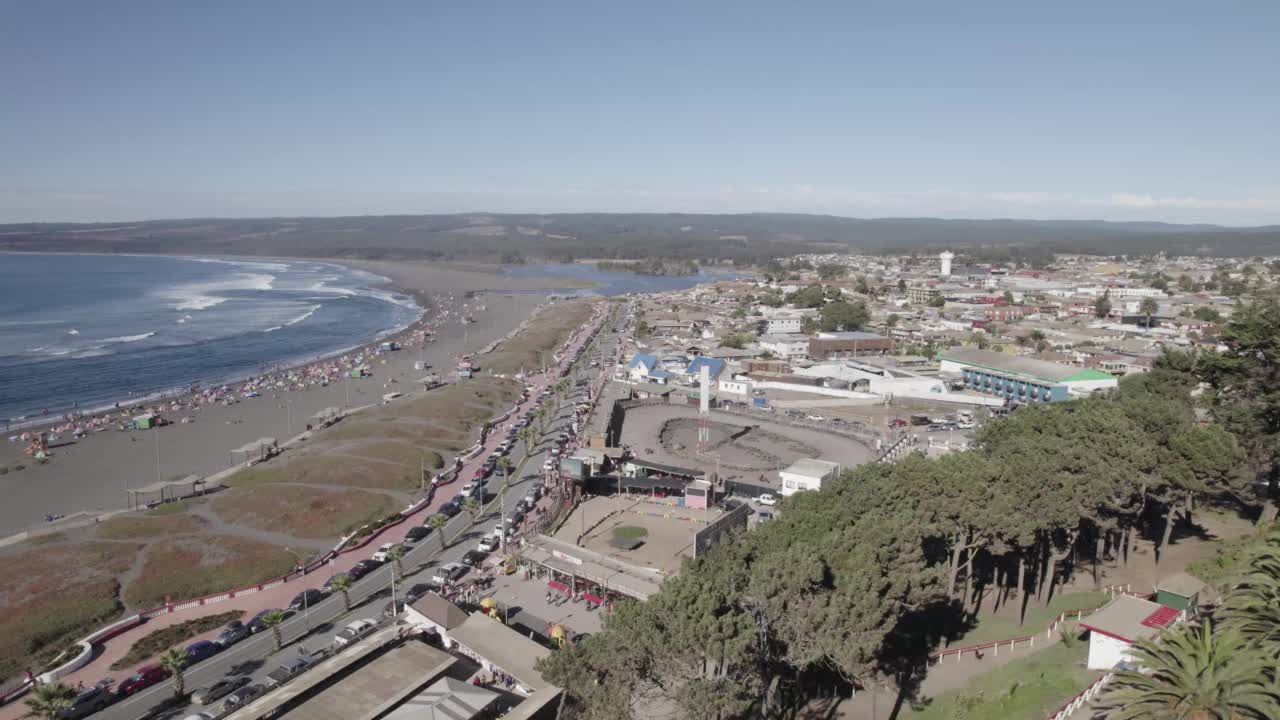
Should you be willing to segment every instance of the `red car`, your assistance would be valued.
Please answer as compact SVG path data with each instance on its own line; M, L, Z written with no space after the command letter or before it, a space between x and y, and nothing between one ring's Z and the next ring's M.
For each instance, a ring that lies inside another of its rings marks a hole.
M118 684L116 693L121 697L127 697L166 679L169 675L168 671L158 665L150 665L142 668L136 673Z
M907 426L907 422L900 418L896 418L891 421L889 425L894 428Z

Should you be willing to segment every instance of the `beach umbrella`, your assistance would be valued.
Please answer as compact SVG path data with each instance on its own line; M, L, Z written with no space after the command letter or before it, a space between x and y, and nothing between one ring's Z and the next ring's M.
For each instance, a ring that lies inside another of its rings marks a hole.
M496 608L498 604L496 600L491 597L486 597L481 600L479 604L481 608L488 610Z

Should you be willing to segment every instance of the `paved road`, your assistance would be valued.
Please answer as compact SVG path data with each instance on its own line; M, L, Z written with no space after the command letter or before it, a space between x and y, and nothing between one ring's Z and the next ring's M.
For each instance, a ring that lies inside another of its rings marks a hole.
M277 657L269 657L275 649L271 632L261 632L190 669L185 676L188 689L202 688L226 677L247 675L256 683L264 682L266 674L299 651L293 645L314 651L330 644L335 633L352 620L379 617L391 598L391 564L379 568L353 584L350 594L354 609L347 614L340 594L335 594L285 621L281 626L285 647ZM453 517L443 531L451 544L441 553L440 540L434 533L410 548L402 560L407 578L395 588L398 598L405 588L428 581L435 567L458 560L527 494L532 485L542 482L541 467L552 440L572 415L574 406L582 400L586 390L575 386L558 408L555 418L547 425L548 433L528 451L518 444L511 454L512 459L525 457L514 467L506 494L501 493L503 478L499 472L486 480L486 491L491 500L473 528L466 512ZM172 696L172 684L167 680L93 715L94 720L135 720ZM589 373L588 363L599 354L585 351L569 377L574 380ZM176 708L161 715L165 718L181 718L202 708ZM596 337L595 347L604 347L614 335L607 328ZM559 372L553 371L535 384L541 387L559 382ZM442 487L434 506L450 496L448 490ZM530 413L538 399L536 390L526 411ZM579 332L584 340L587 332Z

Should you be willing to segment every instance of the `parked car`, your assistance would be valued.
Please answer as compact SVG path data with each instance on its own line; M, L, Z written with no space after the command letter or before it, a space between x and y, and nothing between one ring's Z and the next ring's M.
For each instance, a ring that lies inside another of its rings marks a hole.
M216 654L223 648L216 643L208 640L202 640L193 643L186 648L186 659L183 667L188 668Z
M427 583L416 583L409 588L405 593L405 599L407 603L411 604L420 598L428 592L432 590L432 586Z
M158 665L149 665L140 669L135 673L118 684L116 690L117 696L123 698L134 694L164 680L169 676L169 672Z
M492 470L492 468L487 465L477 468L473 476L473 481L483 481L488 477Z
M317 589L307 589L297 594L293 599L287 609L297 612L303 610L324 600L326 594L322 591Z
M246 624L251 633L255 634L262 631L267 627L264 622L264 618L271 612L283 612L287 618L292 615L293 611L286 609L269 608L262 611L257 614Z
M181 720L214 720L223 713L219 712L217 715L202 712L184 716Z
M377 623L372 620L364 619L360 619L352 622L345 626L334 638L334 643L339 646L344 646L354 642L372 633L377 628Z
M380 563L384 563L390 560L390 552L398 545L394 543L385 543L378 548L373 554L371 559L376 562Z
M447 517L453 517L461 512L461 508L451 500L439 509L438 513Z
M500 539L492 534L481 539L478 544L477 549L487 553L495 551L499 548L500 543Z
M224 648L235 644L249 636L252 632L242 622L237 620L227 624L214 641Z
M417 542L426 538L431 532L431 528L426 526L413 526L406 533L405 540L409 542Z
M440 512L436 512L424 519L423 526L430 529L431 523L431 518L438 516L443 518L447 521L451 516L445 513Z
M431 579L432 583L437 586L445 585L445 583L455 581L460 578L468 571L468 567L457 562L453 562L437 568Z
M249 684L233 692L223 703L221 707L222 714L225 714L237 708L242 707L264 693L265 693L267 688L261 684Z
M71 700L70 704L57 712L56 716L57 720L79 720L102 710L116 701L120 696L113 694L108 686L100 684L79 693Z
M468 482L462 486L460 493L463 495L470 496L479 487L483 486L477 482Z
M470 567L475 567L481 564L489 554L477 548L468 551L462 558L461 562Z
M889 422L889 427L894 428L906 427L908 425L907 421L900 418L894 418Z
M358 580L373 571L380 567L380 563L369 559L358 561L348 572L349 577L354 581Z
M242 687L250 683L250 677L237 677L222 680L210 686L198 689L192 694L192 701L199 705L209 705L223 698Z
M777 504L778 500L773 494L767 493L761 495L756 499L759 504L769 506L773 506Z
M554 461L549 458L544 461L543 466L544 471L551 471L554 467Z

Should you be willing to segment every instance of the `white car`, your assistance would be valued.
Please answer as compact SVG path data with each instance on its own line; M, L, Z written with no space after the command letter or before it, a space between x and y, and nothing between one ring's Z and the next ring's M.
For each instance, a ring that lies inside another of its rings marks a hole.
M397 545L394 543L387 543L382 545L376 550L372 556L372 560L380 563L384 563L388 561L390 552Z
M554 462L549 458L543 462L543 467L544 471L550 471L554 469Z
M761 495L757 498L757 502L762 505L771 506L775 506L779 500L774 495L766 493Z
M815 414L809 414L806 419L813 422L821 422L825 420L824 416L819 415Z
M460 494L465 496L469 496L476 490L480 483L474 482L468 482L461 487Z
M486 536L479 541L478 548L480 551L488 553L497 550L500 543L499 538L492 536Z
M335 636L334 641L336 645L343 646L352 643L364 637L372 632L377 627L377 623L372 620L366 619L352 621L341 631Z

